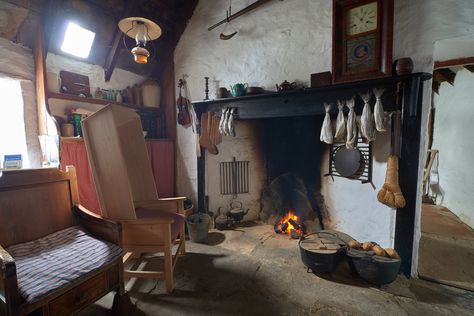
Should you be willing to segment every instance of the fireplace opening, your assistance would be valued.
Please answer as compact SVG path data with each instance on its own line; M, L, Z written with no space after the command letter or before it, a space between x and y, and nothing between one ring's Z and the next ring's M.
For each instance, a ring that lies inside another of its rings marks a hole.
M317 229L323 229L329 219L321 192L321 166L325 148L319 139L319 134L323 120L323 116L307 116L303 117L295 117L275 118L262 120L261 131L262 144L267 177L261 197L261 209L259 216L262 221L274 225L276 232L296 235L300 235L308 222ZM290 211L293 224L289 222ZM288 229L289 224L294 227Z

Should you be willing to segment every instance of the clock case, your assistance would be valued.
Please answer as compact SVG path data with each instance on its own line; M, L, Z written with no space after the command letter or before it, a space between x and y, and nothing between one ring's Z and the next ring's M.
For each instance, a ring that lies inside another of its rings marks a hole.
M392 72L392 56L393 34L393 15L394 9L393 0L333 0L333 49L332 62L333 84L391 76ZM374 31L349 36L347 28L348 18L348 11L353 8L367 4L373 2L378 2L377 22L375 52L375 67L369 69L349 71L346 69L347 57L347 39L354 38L373 33Z

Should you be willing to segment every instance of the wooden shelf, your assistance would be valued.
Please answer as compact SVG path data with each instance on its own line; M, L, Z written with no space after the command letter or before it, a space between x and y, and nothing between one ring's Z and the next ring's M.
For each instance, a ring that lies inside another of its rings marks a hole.
M80 96L61 93L49 92L48 95L48 99L55 99L85 103L91 104L104 105L113 104L122 106L137 110L152 111L161 113L164 111L159 107L149 107L133 105L132 104L120 103L114 101L103 99L97 99L93 98L81 97Z

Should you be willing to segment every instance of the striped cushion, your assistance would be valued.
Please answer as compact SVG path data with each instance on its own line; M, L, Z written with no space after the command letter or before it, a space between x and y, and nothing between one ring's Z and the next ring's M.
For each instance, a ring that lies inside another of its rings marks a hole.
M36 301L41 297L65 286L76 279L109 263L122 256L123 252L121 248L111 243L99 240L93 237L84 229L79 226L73 226L36 240L8 247L7 251L12 255L16 263L19 290L22 297L29 303Z

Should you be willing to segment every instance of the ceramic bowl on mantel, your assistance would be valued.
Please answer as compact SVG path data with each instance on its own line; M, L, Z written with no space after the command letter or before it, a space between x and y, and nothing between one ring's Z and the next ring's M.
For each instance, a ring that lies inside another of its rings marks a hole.
M413 70L414 66L413 61L410 57L404 57L406 58L401 58L396 60L394 63L394 70L396 74L400 76L403 75L411 74Z

